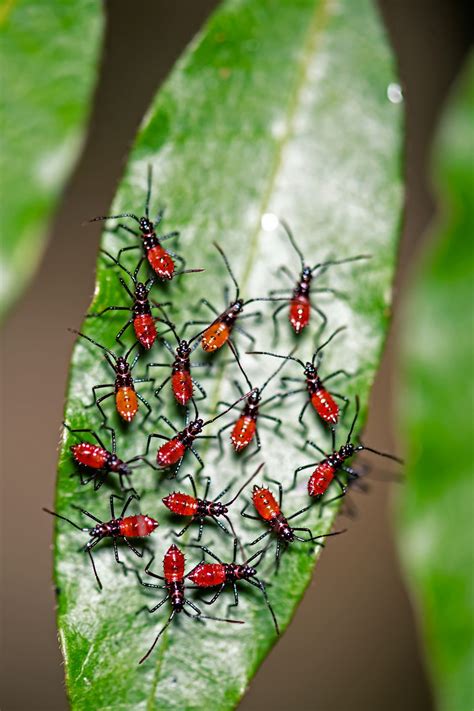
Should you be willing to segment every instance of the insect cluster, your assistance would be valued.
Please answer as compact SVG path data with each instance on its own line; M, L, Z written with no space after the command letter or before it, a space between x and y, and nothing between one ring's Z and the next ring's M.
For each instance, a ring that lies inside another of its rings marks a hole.
M277 574L282 551L299 542L321 547L323 538L338 534L315 535L308 525L293 525L317 502L322 510L327 503L346 495L350 484L357 481L361 475L348 462L361 449L394 459L398 458L352 441L360 404L356 398L355 413L342 446L336 447L336 428L340 425L350 400L344 395L329 388L332 379L353 377L345 368L323 376L319 372L324 351L345 327L323 337L329 321L315 298L319 292L341 297L333 288L319 285L319 277L332 267L370 258L366 255L320 262L312 267L307 264L287 223L279 221L302 266L299 275L291 273L286 265L280 269L294 284L293 291L281 290L245 300L223 249L215 244L235 289L232 301L225 293L225 308L221 312L203 297L199 305L212 311L211 320L189 320L177 327L171 301L153 301L155 287L202 268L186 269L183 258L165 248L164 243L179 233L157 234L164 212L150 220L151 168L143 218L131 213L93 218L97 220L132 220L137 229L118 221L112 231L117 234L133 235L134 242L120 249L116 257L103 250L106 265L117 268L128 304L112 305L88 316L91 320L109 317L115 312L126 312L128 318L117 333L114 349L77 330L78 336L104 355L112 376L109 383L98 382L92 387L93 403L81 403L86 414L89 407L97 408L100 428L65 426L74 440L69 450L79 482L98 491L105 483L122 494L109 493L110 519L104 522L83 508L75 507L94 524L85 528L62 514L48 511L88 535L85 546L98 586L103 587L91 552L105 538L111 538L116 562L127 572L131 568L119 558L119 545L123 544L140 559L148 549L148 539L159 527L158 519L167 515L186 524L176 533L163 558L162 575L156 572L153 555L143 571L148 581L134 568L137 579L143 587L163 590L163 598L148 610L152 614L168 602L171 612L140 663L149 657L163 632L180 612L193 619L242 624L243 620L205 615L199 605L213 605L226 588L233 589L233 607L238 605L241 582L259 589L278 634L279 626L265 583L259 575L272 539L276 541L275 562L267 572ZM297 486L299 473L306 472L307 505L287 514L282 483L272 478L263 481L263 461L249 474L242 474L240 485L234 479L219 493L210 499L211 477L200 474L206 463L198 448L202 440L214 441L219 458L229 442L234 454L245 462L265 451L258 431L262 422L270 422L277 432L285 424L279 415L286 399L304 393L299 423L305 435L301 444L318 450L320 460L296 467L291 490ZM242 326L245 319L260 320L263 314L246 309L256 302L279 302L273 316L275 343L279 342L278 315L287 308L290 327L298 338L309 327L313 316L318 319L317 345L307 363L295 356L296 346L289 354L255 350L255 336ZM193 374L197 368L213 381L216 353L225 347L236 375L237 400L219 402L207 419L198 411L208 394ZM138 466L164 474L159 479L160 492L167 479L174 479L175 489L162 497L162 514L151 511L129 514L131 507L139 508L140 496L135 487ZM246 338L249 353L281 359L281 363L256 386L243 367L239 341ZM254 484L240 514L265 529L245 544L236 533L233 517L239 500L258 476L262 479ZM204 527L211 520L232 543L224 560L207 545L201 545ZM120 437L115 432L134 426L144 451L127 460L120 457ZM332 445L324 448L309 440L303 418L308 409L313 409ZM177 425L162 413L153 419L152 433L142 428L156 409L162 410L164 397L175 401L175 408L185 416L184 425ZM159 361L147 360L143 376L135 378L135 367L149 350L161 355ZM182 463L194 456L198 464L197 474L178 477ZM141 256L133 271L123 264L123 254L142 249ZM299 377L282 376L276 385L282 368L294 362L302 368ZM187 569L183 547L199 552L200 558ZM180 543L184 534L196 527L197 537L194 543ZM134 331L134 341L128 346L121 340L127 331ZM152 390L146 399L138 387L150 383ZM194 363L192 356L200 346L203 360ZM165 369L165 377L156 381L156 369ZM225 424L211 433L210 426L219 420ZM212 597L206 600L201 593L211 589ZM264 398L271 383L275 392ZM162 425L168 426L170 434L162 434ZM193 590L202 591L195 599L190 596ZM189 329L195 329L190 338L183 338ZM118 422L115 428L110 424L114 417ZM149 405L154 394L156 406ZM115 505L121 501L119 516ZM140 273L149 272L140 282Z

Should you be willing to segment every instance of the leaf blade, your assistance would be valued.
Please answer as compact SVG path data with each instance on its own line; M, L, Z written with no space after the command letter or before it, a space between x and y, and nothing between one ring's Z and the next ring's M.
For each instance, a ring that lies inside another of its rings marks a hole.
M387 84L394 79L392 59L376 15L368 2L353 10L348 2L339 5L303 0L281 4L277 17L271 2L227 2L212 18L160 92L138 138L127 175L112 209L113 214L143 202L147 162L153 162L159 199L167 205L167 224L184 230L189 267L205 266L208 274L184 278L171 293L182 313L189 313L197 292L221 303L220 290L225 277L221 261L211 241L221 241L242 282L244 296L261 294L276 266L293 258L283 235L265 235L258 229L262 212L275 209L289 220L313 262L328 255L329 247L348 256L360 251L374 253L370 268L364 269L364 288L351 292L351 302L328 306L334 328L349 317L359 338L343 345L353 367L362 366L361 374L349 389L365 399L377 365L386 326L402 196L400 173L400 110L386 99ZM133 616L144 600L129 579L108 594L110 604L121 611L120 625L109 608L92 615L91 600L98 605L101 597L74 584L67 556L71 551L70 536L60 528L57 544L57 580L73 587L60 597L59 621L64 634L70 692L74 709L105 708L109 699L139 708L230 708L236 703L274 639L271 620L258 597L242 592L243 616L250 621L237 632L224 625L175 625L164 638L151 664L135 670L134 661L141 657L160 622ZM312 561L304 550L296 550L284 558L281 579L272 581L272 602L284 630L312 576ZM99 371L87 348L78 343L73 360L73 376L67 413L77 427L85 420L80 404L106 371ZM284 448L275 434L265 432L267 471L279 472L287 483L294 467L315 457L300 454L301 436L289 425ZM100 261L94 311L124 300L113 275ZM238 465L230 458L211 467L214 494L228 482ZM66 456L61 463L58 505L62 511L77 493L77 486L65 479ZM331 287L357 286L358 267L351 266L331 275ZM213 404L223 395L234 398L223 370L211 382ZM154 514L157 496L150 476L139 479L146 492L142 505ZM258 383L274 364L245 360L251 376ZM314 511L310 524L321 534L329 530L335 513L332 509L320 521ZM337 352L325 356L327 372L343 366ZM304 492L288 499L288 514L306 503ZM316 227L325 234L323 244L314 245L308 232ZM267 346L271 330L270 324L259 330L259 345ZM104 669L104 649L111 644L115 661ZM108 250L117 251L117 239L107 234L103 241ZM127 457L139 452L139 442L126 442ZM262 528L242 526L246 541ZM313 350L313 337L307 335L300 353ZM111 586L117 575L101 556ZM87 323L88 332L99 338L102 326ZM230 554L226 541L215 542L221 555ZM79 610L93 621L98 629L93 634ZM94 640L84 662L84 638ZM189 654L190 638L203 658ZM295 422L300 403L287 410ZM363 43L353 41L363 28L367 36ZM91 508L94 497L80 492ZM289 338L277 350L288 352ZM78 377L90 368L94 378ZM348 136L341 142L337 125ZM84 689L81 674L92 686ZM163 553L164 540L158 543L159 554ZM357 179L365 186L360 196ZM112 326L106 332L112 345ZM361 70L353 77L353 65Z

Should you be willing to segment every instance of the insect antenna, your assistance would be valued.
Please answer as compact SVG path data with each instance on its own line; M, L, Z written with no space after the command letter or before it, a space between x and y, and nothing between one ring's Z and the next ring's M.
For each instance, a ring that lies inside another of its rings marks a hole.
M152 174L152 165L148 163L147 170L147 192L145 204L145 215L148 220L149 218L149 207L151 196Z
M115 361L117 361L117 357L114 352L99 343L90 337L75 329L73 329L69 328L68 330L73 333L80 336L85 339L87 340L113 357Z
M379 451L362 444L356 448L358 451L365 450L376 454L383 457L388 458L400 464L404 464L404 460L392 454Z
M278 218L278 221L285 231L290 242L299 257L301 264L302 269L304 269L305 265L304 257L301 251L296 242L293 234L287 222L283 218Z
M138 223L140 222L139 218L135 214L131 213L123 213L121 214L105 216L98 216L89 220L87 220L85 224L90 223L96 221L103 221L111 219L117 219L127 217L134 219Z
M324 269L330 266L343 264L361 260L367 260L372 258L372 255L361 254L356 256L339 260L328 260L328 261L316 264L311 270L313 272L317 269L322 268Z
M240 370L243 375L246 382L250 389L251 390L253 390L253 386L241 364L241 362L236 350L230 339L228 341L229 348L231 349L237 364Z
M286 357L283 361L277 368L267 379L260 388L260 393L264 392L263 391L271 381L275 378L285 365L288 359ZM290 353L289 356L292 356L296 349L296 345Z
M224 504L226 507L231 505L239 497L242 492L246 487L259 473L265 465L265 463L261 463L256 470L244 483L239 489L232 499Z
M318 347L314 353L311 361L313 365L317 355L334 339L336 335L337 335L341 332L347 329L347 326L342 326L335 330L331 335L323 344Z
M136 285L137 280L136 278L136 274L134 275L117 259L114 256L104 249L99 250L104 254L128 275L134 283Z
M247 392L236 400L236 401L220 413L213 418L208 420L203 423L203 427L213 422L224 415L232 409L241 401L247 398L250 394L250 392ZM192 400L197 412L197 408L194 402L194 398Z
M222 249L218 244L214 242L214 245L221 255L223 259L226 266L228 272L233 282L236 289L236 293L235 298L236 302L239 298L240 292L240 288L226 256Z
M356 411L347 437L346 444L346 446L350 442L359 413L360 409L360 400L358 395L357 394L355 398L356 406Z
M77 524L68 518L44 507L43 506L42 510L47 513L58 518L67 522L78 530L79 530L83 532L87 532L91 529L87 527L82 527Z
M305 369L305 364L301 360L297 358L292 355L295 349L294 349L287 355L283 355L270 352L262 351L250 351L246 352L247 354L262 355L266 355L287 360L292 360L300 364Z

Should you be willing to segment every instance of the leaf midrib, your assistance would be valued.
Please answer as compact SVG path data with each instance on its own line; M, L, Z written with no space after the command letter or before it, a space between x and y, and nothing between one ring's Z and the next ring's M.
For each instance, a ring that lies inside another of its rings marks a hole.
M241 290L244 292L250 277L258 250L261 231L261 218L269 204L282 163L283 151L293 134L294 121L300 102L300 98L307 76L309 65L313 58L318 44L318 40L323 33L329 16L329 10L332 0L321 0L316 6L307 32L294 82L294 86L288 106L284 123L285 128L278 141L272 168L269 172L267 186L263 193L255 226L250 236L247 261L240 282ZM167 646L169 630L165 630L162 641L157 652L156 668L147 704L147 711L153 711L156 691L160 678L160 673ZM225 368L221 367L215 381L214 395L212 399L212 411L216 408L220 395ZM206 440L202 449L205 452L209 446L209 440Z

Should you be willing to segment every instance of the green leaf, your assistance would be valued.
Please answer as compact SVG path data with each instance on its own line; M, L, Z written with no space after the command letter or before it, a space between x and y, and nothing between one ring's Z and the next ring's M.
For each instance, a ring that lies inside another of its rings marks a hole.
M472 118L474 114L474 63L472 59L444 117L436 147L434 171L441 209L434 231L435 242L417 275L415 288L410 296L404 360L405 388L401 413L408 443L407 483L401 503L401 552L419 604L419 610L434 683L439 696L439 708L448 711L461 711L473 706L474 694L472 670L474 665L473 549L471 532L474 513L474 496L470 448L474 437L472 411L474 396L472 380L473 346L473 329L472 306L474 274L472 243L474 220L472 193L474 183Z
M32 276L42 254L48 223L64 185L80 149L92 91L94 87L103 23L100 5L95 0L33 1L6 0L0 10L2 89L0 104L1 141L0 148L0 190L2 195L0 221L3 237L0 248L2 275L0 282L0 319L18 297Z
M181 327L188 318L213 318L195 303L202 295L222 308L222 287L230 281L212 241L221 243L239 279L243 298L262 296L283 283L275 270L285 262L297 276L301 265L282 231L261 232L262 214L275 211L289 221L310 264L334 255L346 257L361 253L373 254L372 260L333 268L321 281L347 294L346 299L320 294L319 303L331 319L327 335L339 325L349 325L325 353L323 375L343 367L358 374L348 382L334 380L335 387L352 397L359 392L364 407L379 361L390 311L391 290L403 195L401 177L401 107L387 99L387 89L395 80L392 53L372 3L250 0L229 0L216 12L177 65L148 112L111 212L143 209L148 163L154 167L153 211L166 204L165 230L178 228L182 234L178 249L186 258L188 267L205 267L206 273L184 276L155 289L155 297L174 301L172 317ZM97 548L96 560L104 586L103 594L96 590L86 557L77 552L81 534L59 521L56 540L56 579L59 592L59 625L70 698L74 709L229 709L236 704L277 637L260 592L242 584L237 617L247 622L241 626L212 623L201 625L179 617L167 631L152 657L140 667L136 664L169 614L166 606L154 615L136 614L139 608L160 598L139 588L133 575L124 576L107 545ZM289 485L295 468L318 457L301 450L305 438L296 422L305 397L296 396L270 412L285 418L280 435L261 420L262 453L247 465L247 473L264 460L267 474ZM282 629L286 628L312 575L314 560L305 545L294 545L283 557L280 574L275 577L271 554L259 571L264 580L272 579L269 593ZM93 385L111 381L100 353L87 343L79 341L74 351L65 418L72 427L100 426L96 409L84 409ZM132 476L142 497L139 507L162 523L153 538L156 571L179 523L168 515L159 499L178 486L144 467ZM68 476L73 468L68 449L75 439L66 434L61 452L57 496L57 510L70 516L71 504L79 504L105 518L108 513L105 486L98 495ZM209 377L201 376L209 395L202 412L216 412L217 400L235 400L232 379L239 376L227 353L221 352ZM228 452L220 459L216 444L199 449L207 464L203 474L212 476L211 494L215 495L234 477L245 480L240 461ZM128 301L115 273L100 258L93 311ZM126 459L144 450L145 437L137 420L127 429L118 426L119 455ZM125 317L118 315L85 322L86 332L110 347ZM270 347L272 335L271 305L262 304L263 322L245 321L261 348ZM338 505L325 507L321 518L317 507L300 519L316 533L330 531ZM260 384L279 362L263 357L242 356L253 383ZM251 541L266 529L239 516L245 495L232 507L232 519L244 541ZM147 430L169 434L165 425L155 419L164 411L180 426L184 416L172 403L168 388L165 411L156 403ZM231 557L231 539L209 524L204 538L220 556ZM303 484L283 501L287 516L309 502ZM297 353L306 360L314 350L318 319L313 317L312 327L302 339ZM312 411L307 413L311 436L326 448L331 444ZM287 353L292 344L285 309L277 351ZM129 242L107 233L102 244L113 253ZM209 613L222 616L233 595L229 590ZM149 357L161 363L170 360L163 348L157 347ZM180 473L196 472L196 461L188 456ZM299 366L287 364L286 375L301 375ZM187 549L188 568L200 553ZM247 341L237 333L241 353L247 349ZM154 401L150 386L137 386ZM167 371L156 369L157 386ZM144 374L144 357L137 366L138 375Z

